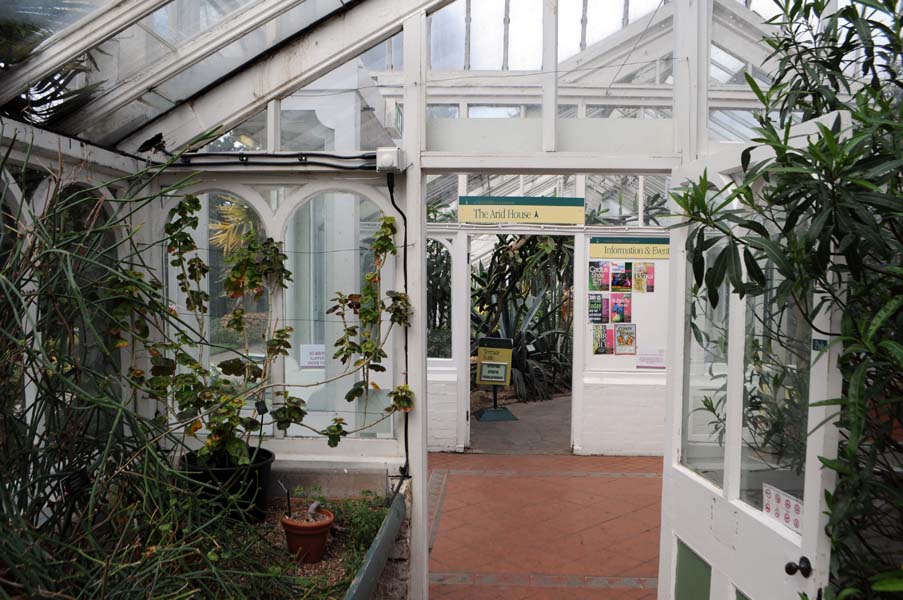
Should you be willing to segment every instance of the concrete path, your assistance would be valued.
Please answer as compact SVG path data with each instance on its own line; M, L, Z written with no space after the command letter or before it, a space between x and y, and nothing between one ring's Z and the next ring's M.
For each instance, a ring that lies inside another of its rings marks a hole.
M633 457L509 456L472 454L430 454L430 519L431 525L430 598L467 599L553 599L650 600L656 598L660 514L661 458Z
M504 405L519 419L515 421L491 422L481 422L474 418L471 421L471 445L469 450L473 452L496 454L527 455L527 454L566 455L571 453L571 396L559 396L549 400L526 403L513 403Z

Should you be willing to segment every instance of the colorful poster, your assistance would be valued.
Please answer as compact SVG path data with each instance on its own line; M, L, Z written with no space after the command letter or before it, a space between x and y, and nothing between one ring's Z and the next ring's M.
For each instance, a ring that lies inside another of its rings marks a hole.
M632 297L630 293L612 293L610 299L611 323L630 323L632 320Z
M597 355L614 354L614 332L612 326L602 325L593 325L593 353Z
M588 315L590 323L599 324L608 323L610 314L609 303L609 299L606 294L590 292L588 296Z
M654 263L633 263L633 292L638 293L650 293L654 292L654 271L655 267Z
M614 343L616 355L635 355L637 346L636 343L636 333L637 329L635 324L614 324Z
M610 270L611 274L611 291L616 292L630 292L632 289L632 262L612 262Z
M589 291L609 291L610 271L610 261L589 261Z

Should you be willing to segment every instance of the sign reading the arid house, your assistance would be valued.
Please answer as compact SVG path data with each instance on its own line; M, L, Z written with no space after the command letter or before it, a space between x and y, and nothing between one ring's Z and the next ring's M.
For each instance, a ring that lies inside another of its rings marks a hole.
M503 197L481 196L462 196L459 198L458 219L459 223L483 224L502 224L506 223L531 224L583 225L585 221L584 199L571 197Z
M590 258L597 259L632 259L665 260L669 258L669 239L665 237L593 237L590 243Z

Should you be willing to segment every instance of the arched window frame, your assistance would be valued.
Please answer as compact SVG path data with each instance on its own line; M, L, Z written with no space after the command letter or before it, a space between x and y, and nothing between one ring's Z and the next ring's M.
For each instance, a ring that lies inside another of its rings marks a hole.
M302 184L291 182L281 182L275 185L298 186L274 207L255 189L251 186L223 178L186 187L179 194L201 196L202 204L197 227L192 233L200 256L209 265L209 207L203 194L219 192L228 193L247 203L255 212L263 228L262 235L272 237L290 254L287 242L288 227L296 212L320 195L327 193L351 194L373 203L383 215L399 217L385 193L371 185L345 181L314 181ZM386 373L378 374L380 387L388 389L403 382L403 377L396 368L394 348L401 348L400 330L394 329L386 346L388 357L384 362ZM387 290L403 290L403 280L395 257L390 256L383 268L383 296ZM185 295L179 290L174 269L167 269L168 298L180 313L187 313ZM272 312L282 324L292 326L292 322L285 322L285 308L289 290L276 290L272 297ZM298 435L294 428L287 434L272 427L264 433L272 439L304 440L309 432ZM286 373L285 358L273 362L272 383L285 382ZM376 438L396 440L397 418L392 418L390 433L379 433ZM402 223L398 218L396 242L401 253ZM308 391L303 388L289 390L303 399ZM337 409L348 405L342 396L335 400ZM209 360L209 352L205 349L201 360ZM349 415L339 413L353 426ZM331 344L327 339L327 349L331 357ZM298 342L293 338L293 346Z
M325 194L348 194L370 202L379 210L382 216L398 216L386 195L372 186L350 182L321 181L309 183L291 193L275 212L274 221L280 225L279 240L284 242L287 253L292 254L289 245L289 229L296 214L314 200ZM396 327L389 336L385 349L388 356L382 363L387 370L383 373L371 372L371 377L382 389L387 390L404 382L395 364L396 348L401 348L401 333ZM397 218L396 244L399 248L399 257L388 256L382 270L382 294L384 298L387 290L403 290L403 280L396 266L402 252L402 222ZM346 420L348 429L355 428L357 415L355 410L346 410L350 405L341 397L334 399L336 412L324 411L309 411L307 419L317 422L316 426L327 424L335 416L341 416ZM375 437L382 439L396 439L396 419L389 419L390 427L389 433L376 433ZM286 433L286 437L296 439L310 436L307 431L299 427L292 427ZM280 315L286 317L285 307L291 302L291 285L281 296ZM286 377L286 361L283 357L274 373L283 382ZM332 340L326 339L327 360L331 360ZM350 378L344 379L340 389L348 389L354 380ZM304 397L306 388L292 390L297 395ZM292 342L293 348L300 342L293 335ZM359 280L362 273L358 272L355 279ZM330 295L337 291L350 290L329 290Z

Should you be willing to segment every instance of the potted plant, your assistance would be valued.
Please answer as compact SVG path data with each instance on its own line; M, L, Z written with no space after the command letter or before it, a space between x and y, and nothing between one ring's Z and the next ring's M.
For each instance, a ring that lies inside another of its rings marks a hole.
M279 327L271 313L272 300L291 280L291 274L285 267L286 255L272 238L261 239L247 221L242 228L219 226L211 241L223 250L226 270L222 283L224 294L236 304L219 324L241 340L243 349L209 367L202 362L203 347L218 348L209 342L205 326L210 298L206 290L210 268L196 252L198 248L188 232L197 226L201 202L189 195L170 211L167 229L170 266L175 268L177 282L196 321L196 337L180 334L176 340L150 346L152 375L148 383L154 398L174 404L177 422L184 425L184 435L197 438L202 444L182 457L182 467L209 492L236 501L241 517L261 522L266 514L268 478L275 454L262 447L264 426L272 424L281 431L298 424L327 439L332 448L344 437L370 427L400 411L410 411L414 397L408 385L400 385L387 393L392 402L381 419L354 430L346 430L344 420L338 417L322 431L304 424L305 401L289 392L289 385L271 382L273 365L290 351L292 327ZM330 312L338 315L344 323L344 333L336 342L335 357L349 368L340 376L357 378L344 398L349 401L368 400L372 391L380 389L371 379L370 372L386 370L379 362L386 357L384 347L393 326L408 327L411 306L405 293L387 292L388 301L381 296L380 270L389 254L395 254L395 219L384 217L370 247L374 257L374 271L366 274L360 295L338 292ZM252 356L247 306L266 300L266 325L261 335L262 353ZM243 219L239 211L228 209L220 213L224 221ZM384 312L389 318L389 328L382 326Z
M291 493L279 482L285 492L286 498L286 510L280 522L285 532L288 550L291 555L304 563L315 563L321 561L325 552L328 535L335 518L334 514L329 510L322 507L319 500L312 502L306 511L302 515L293 516L291 505Z
M292 276L285 266L286 255L272 238L260 239L252 227L236 238L226 235L212 241L223 249L226 268L222 284L224 294L235 303L223 327L241 340L242 352L228 353L228 357L209 367L203 361L203 347L218 349L207 341L206 320L210 299L205 287L210 268L196 252L196 244L187 231L197 226L196 212L202 207L197 197L188 196L172 209L167 227L170 266L175 268L179 288L185 295L187 308L194 316L197 338L182 334L175 340L151 347L151 378L148 383L156 398L173 402L178 422L184 423L184 436L203 438L200 447L185 454L181 460L182 467L195 480L203 484L206 493L223 492L238 504L237 514L260 522L265 515L269 474L275 454L262 447L264 417L268 412L267 395L271 392L268 384L274 362L288 351L291 328L277 327L269 316L260 340L251 340L245 305L263 300L271 306L273 294L286 287ZM280 418L300 421L303 417L303 401L282 391ZM251 341L264 342L262 356L251 356ZM246 415L245 407L251 403L255 409Z

